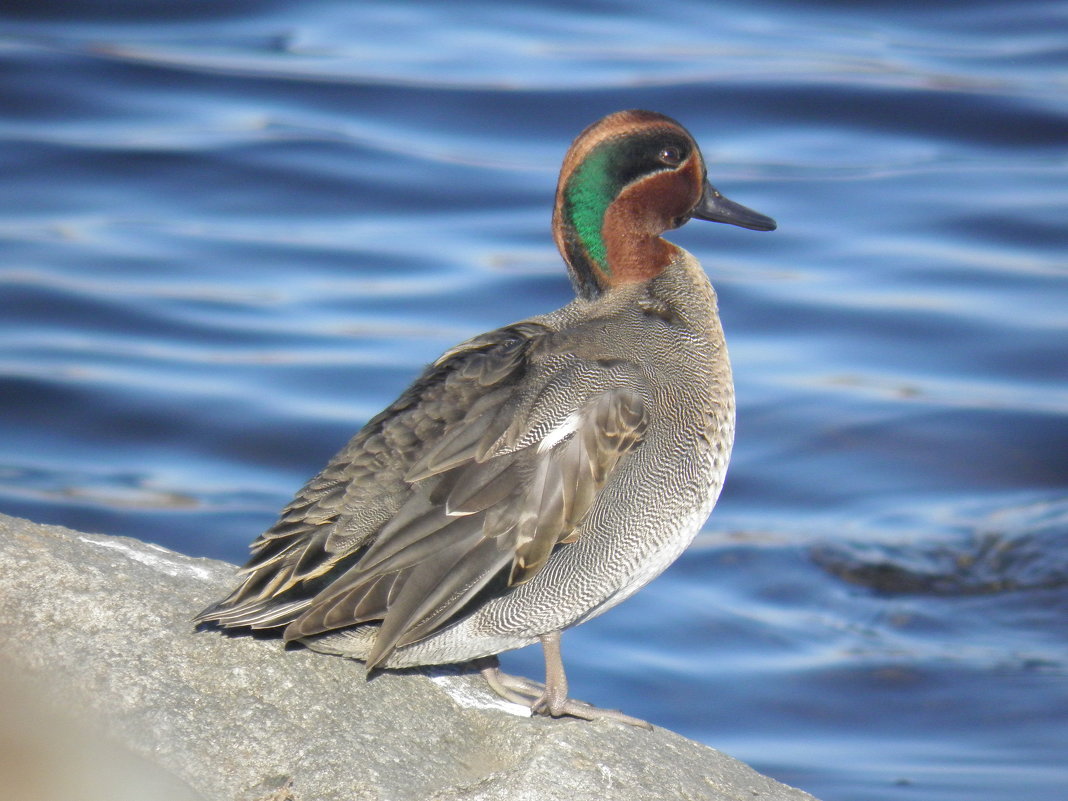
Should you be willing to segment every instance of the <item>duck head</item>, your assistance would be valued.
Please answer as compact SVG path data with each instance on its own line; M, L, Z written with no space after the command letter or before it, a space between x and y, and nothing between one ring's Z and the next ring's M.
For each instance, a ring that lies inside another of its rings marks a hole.
M705 163L695 140L677 121L659 113L636 110L613 113L585 129L573 143L564 160L558 184L553 220L554 237L580 296L590 299L619 284L649 280L663 270L674 257L677 248L659 236L664 232L679 227L692 218L731 224L760 231L775 230L775 221L724 197L707 180Z

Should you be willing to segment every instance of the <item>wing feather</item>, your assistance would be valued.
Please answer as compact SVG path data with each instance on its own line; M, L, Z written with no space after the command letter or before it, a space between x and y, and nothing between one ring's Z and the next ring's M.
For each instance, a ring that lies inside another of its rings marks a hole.
M528 322L480 337L447 353L395 403L376 418L285 509L278 523L255 543L243 586L200 617L227 625L284 626L286 640L305 638L356 625L379 624L374 644L366 659L369 668L386 663L395 650L431 635L468 614L473 600L499 594L538 575L557 547L576 540L586 516L625 456L642 442L648 424L639 371L620 360L601 366L573 355L546 360L540 340L552 332Z

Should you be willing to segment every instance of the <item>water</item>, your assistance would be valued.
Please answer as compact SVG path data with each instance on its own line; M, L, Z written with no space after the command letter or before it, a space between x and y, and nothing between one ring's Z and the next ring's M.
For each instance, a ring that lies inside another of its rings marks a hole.
M463 337L564 304L571 294L548 234L549 209L560 157L581 126L617 108L649 107L678 117L702 143L717 187L781 223L773 235L695 223L673 237L700 257L718 288L740 396L738 444L723 500L693 547L658 581L614 612L566 635L563 643L575 694L695 737L828 801L1060 801L1066 797L1068 720L1068 226L1068 3L794 3L768 1L727 4L487 3L6 3L0 30L0 510L42 521L151 540L187 553L243 561L247 545L306 478L434 357ZM528 649L506 659L507 669L537 675L541 655Z

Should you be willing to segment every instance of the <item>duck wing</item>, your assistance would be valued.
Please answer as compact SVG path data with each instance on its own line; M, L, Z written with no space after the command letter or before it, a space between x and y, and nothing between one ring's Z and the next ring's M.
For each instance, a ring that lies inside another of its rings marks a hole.
M587 359L566 346L569 336L529 321L482 335L447 352L391 406L374 418L284 510L279 522L255 542L244 583L232 596L200 617L227 625L286 626L284 637L291 641L362 623L381 622L367 668L385 662L394 650L424 638L467 615L477 603L502 594L537 575L556 547L575 540L580 523L627 453L641 443L647 424L644 384L636 367L626 361Z

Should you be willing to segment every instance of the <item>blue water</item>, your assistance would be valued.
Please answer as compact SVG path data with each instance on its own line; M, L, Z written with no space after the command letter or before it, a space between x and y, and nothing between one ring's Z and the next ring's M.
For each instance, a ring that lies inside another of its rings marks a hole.
M83 2L76 4L5 2L0 25L0 512L158 542L186 553L243 561L247 544L308 477L441 351L466 336L562 305L571 295L547 228L557 168L569 141L583 126L613 109L644 106L678 117L702 143L714 182L728 195L779 220L773 235L694 222L673 236L702 260L718 289L737 378L739 437L724 497L694 546L660 579L623 606L563 638L573 691L715 746L828 801L1063 801L1068 794L1068 2L699 3ZM538 675L541 655L528 649L506 659L507 669Z

